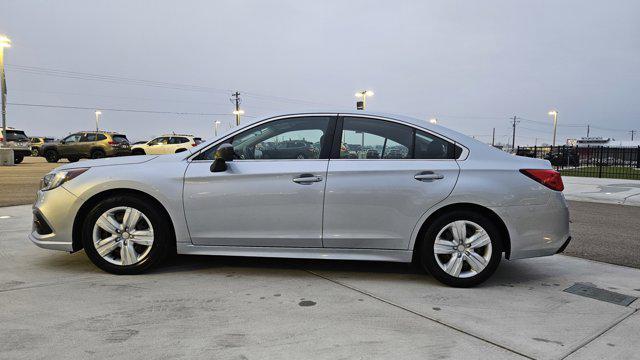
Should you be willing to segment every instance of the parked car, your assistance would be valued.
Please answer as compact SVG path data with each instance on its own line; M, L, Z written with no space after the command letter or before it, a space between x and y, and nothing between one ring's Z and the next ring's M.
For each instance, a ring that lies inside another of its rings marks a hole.
M301 140L289 140L277 143L275 147L267 149L262 149L262 158L267 159L287 159L291 158L302 159L310 159L317 158L318 150L314 147L312 142Z
M46 143L42 145L40 151L47 161L53 163L65 158L70 162L75 162L82 158L96 159L115 156L130 155L131 151L126 135L118 133L102 131L84 131L69 135L57 143Z
M556 166L565 166L578 167L580 163L580 158L578 152L575 150L566 150L557 152L549 153L543 158L550 161L551 165Z
M168 135L163 135L153 139L143 144L139 144L132 146L132 155L138 155L153 154L153 155L177 153L185 151L190 148L198 145L200 139L191 135L170 134Z
M14 155L14 164L20 164L26 156L30 156L31 152L29 143L29 139L23 130L16 129L11 127L7 127L6 134L7 138L7 142L6 147L13 149ZM2 147L3 135L3 129L5 128L0 127L0 147Z
M451 130L419 119L353 112L337 114L294 114L255 121L184 152L163 156L142 156L95 160L61 166L45 176L33 207L34 223L29 238L39 247L73 252L83 249L94 264L106 271L118 274L139 274L157 265L174 250L182 254L311 258L416 262L442 283L460 287L474 286L491 277L503 257L514 259L551 255L563 251L570 241L568 208L564 199L562 177L544 160L513 156ZM341 149L341 131L359 131L383 145L391 141L411 149L405 159L351 159ZM256 146L284 138L294 138L293 134L321 144L316 159L297 158L295 151L278 159L256 158Z
M30 140L31 152L31 156L40 156L42 155L40 150L41 150L42 145L46 143L52 143L56 140L55 139L50 137L30 137L29 140Z

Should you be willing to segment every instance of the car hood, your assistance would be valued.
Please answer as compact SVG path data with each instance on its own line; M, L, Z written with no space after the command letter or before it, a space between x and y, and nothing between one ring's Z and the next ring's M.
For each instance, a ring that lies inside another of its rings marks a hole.
M117 157L98 159L94 160L80 161L74 163L66 164L55 169L58 170L64 170L76 168L98 167L103 166L124 165L135 164L139 164L147 162L152 160L158 157L157 155L143 155L141 156L135 156Z

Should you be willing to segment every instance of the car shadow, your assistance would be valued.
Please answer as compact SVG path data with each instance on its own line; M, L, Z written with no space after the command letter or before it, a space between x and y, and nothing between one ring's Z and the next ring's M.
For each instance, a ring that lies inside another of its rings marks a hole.
M262 273L267 269L272 270L292 270L305 271L321 276L327 275L338 280L349 277L367 278L369 280L399 280L415 282L417 281L439 286L446 286L441 284L420 267L412 264L388 262L369 261L331 260L243 257L215 256L177 255L162 266L156 269L153 273L177 273L198 270L233 269L246 271L257 274ZM503 260L494 275L479 287L509 287L528 286L548 280L550 276L541 271L536 271L537 265L526 260L522 261L513 261Z

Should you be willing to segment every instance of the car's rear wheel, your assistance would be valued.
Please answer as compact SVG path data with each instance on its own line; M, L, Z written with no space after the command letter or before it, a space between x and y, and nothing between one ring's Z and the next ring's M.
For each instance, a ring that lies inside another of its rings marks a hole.
M54 163L58 162L59 158L59 154L54 150L46 150L44 154L45 157L48 163Z
M22 163L23 159L24 161L24 156L22 155L15 155L14 158L14 164L18 164Z
M179 148L181 149L178 149L174 152L176 153L178 153L183 152L188 150L185 148Z
M475 212L461 210L444 214L433 222L426 232L421 251L421 261L426 270L442 283L456 287L470 287L478 285L488 279L496 271L502 256L502 241L500 233L491 219Z
M90 155L92 159L97 159L104 158L106 155L104 151L99 149L98 149L91 151Z
M39 152L37 148L32 148L31 152L31 156L35 157L39 156Z
M159 210L144 199L129 195L110 197L100 202L90 211L83 224L82 240L85 251L91 261L100 268L108 272L116 274L139 274L158 264L166 258L171 248L170 244L173 239L171 232L170 220Z
M135 149L133 150L132 151L132 155L144 155L146 154L144 150L142 149Z

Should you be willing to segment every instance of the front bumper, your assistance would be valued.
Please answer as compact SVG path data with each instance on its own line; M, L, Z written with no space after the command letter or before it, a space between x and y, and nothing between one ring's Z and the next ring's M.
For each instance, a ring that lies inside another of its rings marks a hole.
M32 230L28 237L33 243L40 247L47 249L73 252L73 243L72 239L74 218L81 204L78 198L66 189L64 185L52 190L46 191L38 191L37 199L33 206L33 223Z

